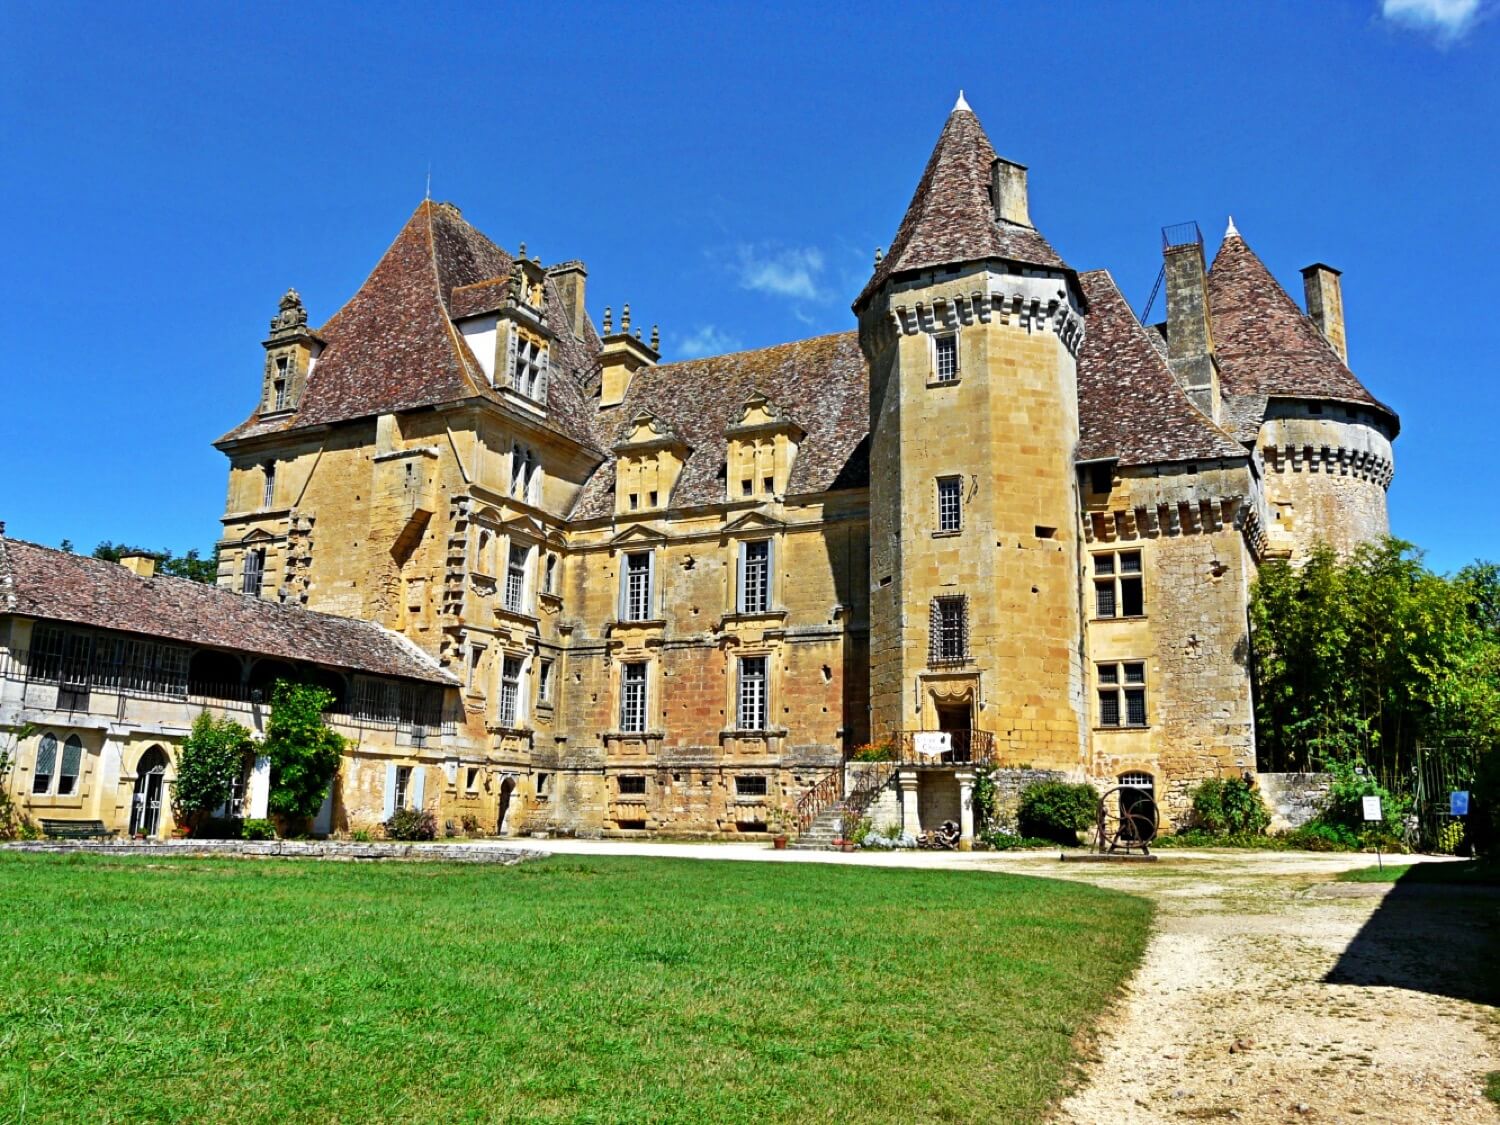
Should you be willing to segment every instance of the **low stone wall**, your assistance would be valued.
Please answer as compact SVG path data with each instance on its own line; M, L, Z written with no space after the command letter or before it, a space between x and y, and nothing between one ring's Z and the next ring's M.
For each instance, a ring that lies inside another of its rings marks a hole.
M549 855L546 851L522 849L490 844L467 845L381 842L361 843L345 841L211 841L171 840L154 842L27 841L2 845L6 850L42 853L88 853L106 855L207 856L307 858L353 861L391 860L404 861L439 861L512 865Z
M1328 796L1332 776L1324 773L1259 773L1257 782L1265 802L1272 812L1272 831L1300 827L1313 819Z

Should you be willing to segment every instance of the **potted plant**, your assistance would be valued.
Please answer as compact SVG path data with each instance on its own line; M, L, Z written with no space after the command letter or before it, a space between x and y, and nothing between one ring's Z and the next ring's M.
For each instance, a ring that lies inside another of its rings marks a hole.
M772 809L768 816L768 827L772 835L773 847L777 850L783 850L787 848L791 833L795 826L795 815L782 808L778 807Z

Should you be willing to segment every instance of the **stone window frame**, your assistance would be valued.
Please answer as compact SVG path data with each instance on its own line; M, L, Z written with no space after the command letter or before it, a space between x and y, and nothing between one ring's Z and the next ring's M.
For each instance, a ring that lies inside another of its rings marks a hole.
M622 622L642 622L655 620L657 596L656 563L656 550L647 549L624 551L620 557L618 602L617 609L618 620ZM632 559L646 558L644 571L633 569ZM632 582L632 575L644 576L644 589Z
M268 552L265 546L247 548L243 553L241 569L241 593L259 598L263 596L263 590Z
M505 573L501 588L501 604L506 612L522 615L530 615L533 600L531 575L532 560L536 553L537 545L522 538L511 536L507 540Z
M935 504L936 528L935 535L957 535L963 531L963 474L944 474L935 478ZM945 488L951 486L951 496L945 496Z
M476 795L480 790L480 784L482 776L482 768L477 766L467 766L465 770L464 792L469 795Z
M276 357L273 361L274 376L272 382L272 411L277 412L288 409L292 368L290 356L282 355Z
M969 601L967 594L935 595L931 600L930 607L928 667L944 667L967 664L971 658L970 642ZM956 636L949 636L952 629L956 629ZM949 616L956 609L956 615Z
M754 535L734 542L735 582L733 612L737 614L756 615L773 613L777 604L775 577L777 546L774 535ZM752 592L749 582L752 564L750 548L764 544L765 556L760 560L761 578L755 599L750 596Z
M764 774L736 774L734 778L735 796L737 800L763 801L770 796L769 777ZM744 783L750 783L747 788Z
M768 730L770 725L771 658L769 653L748 653L736 657L734 712L737 732L758 732ZM758 685L758 699L747 700L747 690ZM759 664L758 674L754 674L747 668L747 664Z
M554 658L541 657L537 659L536 696L536 702L539 707L553 707L553 686L555 679L556 662Z
M527 659L522 653L502 652L498 671L499 683L496 714L499 725L509 729L519 728L526 720L526 699Z
M1150 711L1148 705L1148 686L1147 663L1145 659L1119 659L1096 662L1095 670L1097 710L1095 730L1141 730L1150 728ZM1132 712L1139 707L1139 721L1132 721Z
M1138 620L1147 617L1145 602L1145 552L1140 546L1091 552L1094 597L1092 619L1096 621L1125 620ZM1128 591L1135 590L1135 599L1139 612L1130 613L1123 612L1130 600ZM1101 612L1106 594L1109 600L1110 613ZM1127 569L1127 562L1134 559L1135 570Z
M928 386L952 386L960 382L962 370L960 354L961 350L958 329L931 332L931 364ZM951 347L951 355L946 354Z
M645 797L648 793L648 779L646 774L621 774L616 776L616 785L617 795L621 797Z
M618 717L620 734L645 735L651 728L650 720L651 688L651 660L630 660L621 662L619 677L619 700ZM639 679L634 678L635 670L639 670Z
M510 457L510 479L509 494L511 498L533 506L538 505L541 488L542 472L539 457L533 449L518 442L513 442Z
M412 765L397 764L395 772L395 785L393 797L393 809L398 812L407 809L411 794L411 786L414 770Z
M275 493L277 472L275 460L269 460L261 463L262 481L262 489L260 509L264 510L275 508Z

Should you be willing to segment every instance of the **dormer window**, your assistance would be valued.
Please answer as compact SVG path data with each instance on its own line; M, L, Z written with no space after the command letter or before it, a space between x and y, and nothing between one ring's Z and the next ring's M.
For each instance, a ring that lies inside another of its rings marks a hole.
M512 374L512 385L515 390L536 402L545 402L545 381L546 359L545 344L520 335L516 342Z
M288 402L289 372L289 362L287 357L279 357L276 361L276 374L273 383L273 410L280 411L286 409Z

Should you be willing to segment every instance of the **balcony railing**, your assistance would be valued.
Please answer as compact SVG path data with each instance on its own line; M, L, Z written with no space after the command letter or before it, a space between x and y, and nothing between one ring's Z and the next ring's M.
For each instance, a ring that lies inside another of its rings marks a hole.
M996 761L994 732L982 730L957 730L953 731L896 731L890 738L893 760L905 767L943 767L989 765Z

